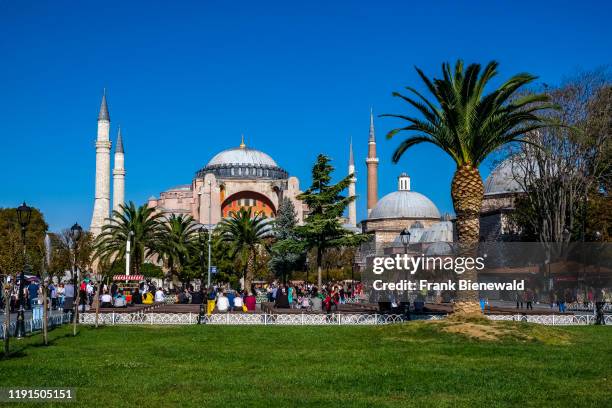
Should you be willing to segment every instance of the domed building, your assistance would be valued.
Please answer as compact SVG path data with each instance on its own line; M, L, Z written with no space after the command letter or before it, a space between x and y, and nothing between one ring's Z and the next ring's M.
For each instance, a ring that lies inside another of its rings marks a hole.
M491 173L486 179L484 183L484 196L480 220L480 235L482 241L489 241L512 240L516 233L509 219L509 215L514 211L516 198L525 192L518 181L524 176L523 169L519 166L514 166L511 157L501 162Z
M263 152L246 146L243 138L240 146L222 151L214 156L204 167L197 171L191 184L180 185L169 189L161 193L159 198L151 197L148 202L148 206L164 213L191 214L196 221L202 224L216 224L223 218L229 216L230 212L245 208L251 208L254 214L258 213L274 218L280 202L285 197L289 198L295 206L298 222L304 222L304 205L295 197L301 193L299 186L299 180L280 167L272 157Z
M441 240L452 241L452 224L449 220L443 221L437 207L429 198L422 194L411 190L410 178L405 172L398 177L398 190L382 197L371 210L367 219L362 222L363 232L373 234L375 244L388 244L399 243L398 238L401 231L408 229L411 234L410 238L411 242L432 242ZM442 221L446 224L441 225Z

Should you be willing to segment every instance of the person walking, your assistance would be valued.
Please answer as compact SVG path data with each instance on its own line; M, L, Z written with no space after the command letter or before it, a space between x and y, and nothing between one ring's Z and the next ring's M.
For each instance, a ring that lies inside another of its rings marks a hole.
M207 315L210 316L214 310L216 301L216 297L217 295L215 290L213 286L208 289L207 298Z

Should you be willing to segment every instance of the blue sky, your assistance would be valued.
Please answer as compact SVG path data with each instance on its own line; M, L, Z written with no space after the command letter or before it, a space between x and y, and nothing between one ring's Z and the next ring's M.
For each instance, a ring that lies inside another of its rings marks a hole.
M268 152L282 167L300 178L303 190L310 184L310 168L319 151L330 155L341 174L346 172L349 137L353 137L358 175L358 219L365 216L365 167L370 105L376 114L411 111L390 93L408 84L423 89L413 68L416 64L430 75L438 75L442 61L487 62L493 58L501 62L499 80L524 70L540 76L540 82L555 84L581 69L586 71L612 62L611 2L607 1L442 1L434 2L386 1L230 2L117 2L106 0L102 2L56 1L0 1L0 140L2 148L0 164L0 207L14 207L24 200L42 210L53 231L68 227L76 221L88 227L93 204L96 119L103 87L107 87L113 139L120 123L126 148L126 198L140 203L173 185L190 182L194 174L218 151L238 145L243 132L249 146ZM449 187L454 169L452 161L432 146L419 146L408 152L397 166L389 160L398 140L387 141L383 136L398 123L391 119L376 119L379 158L379 195L396 190L396 175L405 170L412 176L412 188L430 197L443 212L452 212ZM482 165L483 177L489 173L491 164Z

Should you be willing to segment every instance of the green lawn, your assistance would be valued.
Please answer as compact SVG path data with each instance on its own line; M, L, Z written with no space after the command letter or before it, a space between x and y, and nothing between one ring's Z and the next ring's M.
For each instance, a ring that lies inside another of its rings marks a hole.
M504 324L486 333L503 338L495 341L476 340L443 331L446 324L421 322L380 327L284 327L160 326L82 328L76 339L70 336L70 327L59 328L50 334L52 344L48 347L39 346L40 335L11 344L15 356L0 362L0 387L73 387L77 389L77 403L68 406L90 406L170 407L174 406L273 407L311 406L328 407L465 406L612 407L612 327L582 327L552 328L530 325Z

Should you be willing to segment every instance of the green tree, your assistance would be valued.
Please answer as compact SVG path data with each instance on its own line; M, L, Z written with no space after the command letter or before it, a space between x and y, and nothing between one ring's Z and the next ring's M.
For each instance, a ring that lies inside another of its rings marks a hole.
M269 249L269 244L268 240L273 236L271 230L268 219L264 216L260 214L253 215L250 207L243 208L236 212L232 211L229 218L222 220L218 226L218 231L220 239L231 244L231 257L235 259L238 255L242 269L242 274L244 278L244 286L246 290L251 290L251 284L257 263L257 256L262 249Z
M303 225L295 227L296 240L292 242L285 239L285 245L287 249L306 252L311 249L316 249L317 282L320 288L322 283L322 267L323 257L327 249L345 246L349 247L356 246L370 238L363 234L357 234L344 228L341 223L341 216L347 207L356 197L345 197L341 194L349 185L354 174L350 174L335 184L331 184L331 174L334 169L326 155L319 154L312 170L312 185L304 192L297 197L307 204L310 212Z
M24 266L23 248L22 244L21 227L18 222L17 212L15 208L0 208L0 275L12 275L14 276L22 271ZM42 213L37 208L32 208L31 218L26 230L26 249L27 261L30 272L37 275L41 274L43 266L44 250L44 239L48 226L45 221Z
M154 212L153 208L148 208L146 204L138 207L131 201L126 205L121 204L120 211L113 211L113 217L109 219L107 224L103 226L102 231L95 241L94 257L98 259L101 264L111 264L116 260L125 258L127 240L132 231L131 242L131 268L136 274L140 274L141 265L146 259L157 253L161 235L163 231L163 214Z
M431 102L414 88L406 87L417 99L394 91L393 95L407 102L421 114L422 118L395 114L383 115L402 119L409 122L408 126L394 129L387 134L388 139L400 132L405 131L417 133L401 142L393 154L393 161L397 162L408 149L420 143L431 143L446 152L455 162L457 167L451 185L451 195L457 219L456 224L459 242L466 246L475 246L479 240L479 219L484 190L483 183L478 167L488 155L505 144L522 141L523 135L547 125L538 115L538 111L551 108L548 96L540 94L517 95L517 91L534 81L536 77L527 73L521 73L512 77L490 93L484 94L488 82L497 74L498 62L492 61L481 71L480 64L470 64L465 70L463 62L458 60L453 71L449 62L442 65L442 78L430 80L420 69L416 68L417 72L434 98ZM462 291L454 311L467 313L480 312L476 291ZM476 280L477 276L473 269L463 274L463 278Z
M290 199L285 197L281 202L278 209L276 218L272 227L274 236L278 242L271 247L271 256L269 262L269 267L273 273L285 283L289 274L295 269L300 268L304 261L304 251L293 251L290 245L284 244L288 241L292 241L296 240L295 228L297 225L297 217L294 205Z
M163 225L163 227L158 246L160 256L164 259L172 279L176 278L185 284L195 277L192 270L188 266L192 258L198 258L197 239L197 225L192 217L188 215L181 215L172 214Z

